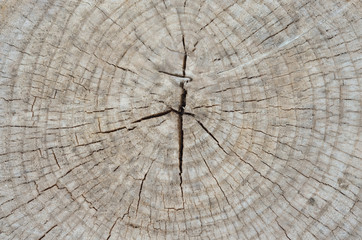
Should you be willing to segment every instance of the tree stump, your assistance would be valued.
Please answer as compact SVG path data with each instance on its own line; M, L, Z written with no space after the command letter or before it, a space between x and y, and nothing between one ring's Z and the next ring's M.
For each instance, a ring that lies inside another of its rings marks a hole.
M344 239L359 239L362 235L361 212L362 102L361 20L362 4L357 0L296 1L224 0L163 1L59 0L19 1L5 0L0 3L0 100L1 104L0 201L0 239Z

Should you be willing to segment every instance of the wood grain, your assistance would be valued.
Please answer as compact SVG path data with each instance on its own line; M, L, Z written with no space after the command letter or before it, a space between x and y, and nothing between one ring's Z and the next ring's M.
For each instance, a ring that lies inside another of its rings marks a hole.
M362 3L357 0L344 1L330 0L321 1L257 0L236 1L222 0L164 1L58 0L5 0L0 3L0 239L309 239L362 239L361 189L362 185L362 50Z

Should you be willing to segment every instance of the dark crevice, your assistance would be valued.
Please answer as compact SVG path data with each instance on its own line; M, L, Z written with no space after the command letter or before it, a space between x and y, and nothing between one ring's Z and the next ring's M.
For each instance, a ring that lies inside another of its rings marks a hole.
M186 69L187 57L187 53L185 43L185 39L183 34L182 39L182 40L184 51L183 66L183 77L187 76L186 75Z
M179 115L182 115L180 114L184 115L193 116L191 117L196 117L194 113L188 112L185 111L181 112L180 111L173 108L171 108L171 111Z
M61 168L59 164L58 160L54 152L54 150L52 150L52 153L57 165L59 168L60 169Z
M211 170L211 169L209 165L203 155L201 151L199 149L199 152L207 168L213 179L214 179L220 190L224 196L226 200L230 207L232 207L232 205L231 205L227 196L219 183L219 182ZM197 138L194 133L192 133L194 137L195 141Z
M183 115L185 111L184 110L184 109L186 105L186 99L187 91L184 87L184 83L181 83L180 85L182 88L182 92L180 102L181 103L179 107L179 111L180 115Z
M225 154L229 155L226 151L220 144L219 142L213 134L202 124L199 120L195 119L202 128L212 137L220 148Z
M189 112L185 112L182 114L190 116L195 117L195 114Z
M139 207L141 196L142 191L144 182L147 176L148 172L144 175L144 178L142 180L139 191L139 196L137 206L137 212Z
M120 131L124 129L127 129L127 131L131 131L137 128L137 126L135 126L128 128L124 126L122 127L120 127L118 128L105 131L99 131L95 133L98 134L106 134L114 132Z
M40 240L44 238L48 233L56 227L58 226L56 225L55 225L52 227L43 234L39 239Z
M183 77L186 77L186 66L187 56L186 52L185 52L183 60Z
M163 71L159 71L157 72L172 76L180 78L184 78L189 79L186 81L192 81L192 77L186 76L185 76L183 71L183 75L171 73Z
M197 41L194 45L194 47L192 51L193 53L196 49L197 44L198 46L199 41L198 39Z
M177 112L178 114L178 118L179 146L179 171L180 181L180 185L182 197L183 200L183 189L182 185L183 181L182 177L183 167L182 162L183 164L183 160L184 140L183 121L183 119L184 109L186 105L186 98L187 92L185 88L184 89L184 84L183 81L180 85L182 89L181 99L180 100L180 104L179 108Z
M131 123L137 123L142 121L147 120L154 118L160 117L165 115L173 111L171 110L173 109L170 109L168 110L154 114L149 115L134 121Z
M112 231L117 222L120 218L119 216L115 221L111 227L109 231L108 238L107 236L106 240L109 240L111 236Z
M180 103L179 108L177 112L178 113L178 117L179 147L179 170L180 184L181 192L183 203L184 205L183 187L182 185L183 181L182 177L183 169L183 159L184 141L183 120L183 116L185 112L186 102L187 91L185 88L185 83L181 81L180 86L182 89L182 93L180 99ZM184 50L184 55L182 69L182 77L186 77L187 51L186 53L185 39L183 34L182 37L182 42Z
M132 123L132 124L141 122L145 120L150 120L148 119L156 118L169 114L171 112L177 112L175 113L179 112L175 110L171 108L165 111L149 115L141 118L130 123ZM102 134L115 132L118 131L126 129L129 131L133 130L138 127L136 126L135 126L128 128L125 126L123 126L118 128L105 131L100 131L95 133L102 133Z
M184 88L183 83L179 84L182 88L182 92L180 101L180 105L178 111L179 116L178 119L179 138L179 159L180 175L182 172L182 166L183 148L183 120L184 108L186 105L186 98L187 92Z
M288 235L285 229L285 227L284 229L276 219L277 224L282 230L287 238L290 240L292 239L288 236Z
M84 111L88 114L97 113L99 112L103 112L114 109L115 108L105 108L105 109L90 111Z
M224 196L227 202L231 207L232 205L230 203L228 198L221 186L219 182L212 172L209 165L208 164L204 158L202 157L203 160L205 164L213 179L214 179L220 190Z
M125 129L127 128L125 127L121 127L119 128L118 128L106 131L100 131L95 133L110 133L118 131Z
M85 194L81 194L81 195L84 199L84 201L88 203L90 207L91 208L92 208L97 211L99 210L97 208L93 206L92 202L91 202L88 200L87 199L84 195Z
M143 185L145 181L149 171L152 166L152 163L154 162L152 162L149 168L145 174L141 182L140 188L139 190L138 199L136 211L138 213L139 206L141 198L142 188L143 190Z
M122 70L128 72L130 72L137 75L138 74L130 69L116 65L116 64L109 62L99 57L95 54L93 53L94 56L98 59L104 62L109 65Z

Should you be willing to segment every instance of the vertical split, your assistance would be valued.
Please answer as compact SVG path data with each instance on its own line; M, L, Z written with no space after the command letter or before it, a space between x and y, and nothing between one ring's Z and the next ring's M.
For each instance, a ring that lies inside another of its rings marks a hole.
M183 164L183 160L184 140L183 121L183 117L186 105L186 100L187 90L185 89L184 82L180 82L180 87L182 88L182 92L180 100L180 103L178 111L178 120L179 140L179 169L180 185L182 197L183 200L183 189L182 185L183 179L182 180ZM184 34L182 37L182 41L184 50L183 64L182 69L182 76L186 78L186 72L187 54L185 44Z
M182 39L182 40L184 51L183 66L183 77L186 77L186 70L187 54L185 44L185 39L183 34Z

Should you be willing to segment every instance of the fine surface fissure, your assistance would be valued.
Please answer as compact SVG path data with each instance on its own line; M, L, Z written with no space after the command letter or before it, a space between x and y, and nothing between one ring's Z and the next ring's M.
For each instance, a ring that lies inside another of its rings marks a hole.
M225 154L229 155L226 151L220 144L218 140L216 138L204 125L205 124L202 124L199 120L195 119L197 122L208 134L209 135L213 138L219 147Z
M151 168L154 162L155 161L152 161L149 168L148 169L143 178L141 181L139 192L138 196L138 200L137 204L136 213L138 213L139 206L141 198L142 191L144 183Z
M0 1L0 116L0 177L0 239L150 239L335 239L354 239L362 235L359 183L362 178L362 168L360 164L362 85L358 78L362 68L359 30L362 6L358 1L289 1L287 5L282 1L205 0L157 1L75 1L13 1Z

